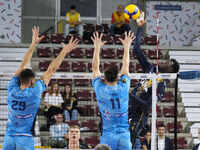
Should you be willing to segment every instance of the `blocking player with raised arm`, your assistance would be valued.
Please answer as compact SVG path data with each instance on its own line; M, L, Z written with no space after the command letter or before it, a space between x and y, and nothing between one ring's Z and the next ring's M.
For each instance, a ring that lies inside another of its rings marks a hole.
M42 93L48 85L52 75L58 68L62 62L65 57L65 55L77 47L77 43L78 43L77 39L73 41L72 37L68 45L62 44L63 49L56 59L52 61L46 72L42 75L41 79L35 82L35 73L31 69L27 69L28 65L29 65L35 48L42 39L43 37L38 38L39 31L39 27L34 27L32 30L32 42L21 63L17 71L14 76L9 83L8 88L8 96L7 100L8 106L8 115L7 130L4 139L3 150L34 150L34 141L32 133L32 129L34 125L34 121L40 104L41 95Z
M129 51L131 43L134 39L134 34L129 33L125 33L125 39L119 39L123 44L124 48L123 63L121 70L121 77L119 77L118 72L119 72L117 67L111 66L106 69L104 73L104 81L101 77L101 73L99 69L100 61L99 57L100 49L105 43L101 41L102 37L102 33L99 38L99 35L97 31L92 38L94 45L94 52L92 64L93 81L92 84L94 90L96 94L98 107L101 113L102 122L103 126L102 135L100 139L100 144L106 144L110 146L112 150L131 150L130 134L128 120L128 114L129 92L130 85L129 70L129 64L130 60Z
M138 137L141 130L146 124L148 120L149 114L149 110L152 106L152 80L145 79L140 81L138 85L131 91L130 99L131 103L131 107L130 112L131 110L130 117L129 115L131 121L130 128L131 132L132 144L134 145L135 141ZM156 66L148 61L141 49L141 40L143 28L142 26L146 23L146 20L144 20L144 12L142 12L140 16L141 17L137 19L138 28L135 41L134 47L134 51L139 63L143 69L145 73L155 73L156 71ZM177 73L179 70L179 66L178 62L174 59L172 59L158 64L158 71L162 73ZM160 79L158 79L158 85L157 89L158 101L160 101L165 94L166 86L166 84L164 80Z

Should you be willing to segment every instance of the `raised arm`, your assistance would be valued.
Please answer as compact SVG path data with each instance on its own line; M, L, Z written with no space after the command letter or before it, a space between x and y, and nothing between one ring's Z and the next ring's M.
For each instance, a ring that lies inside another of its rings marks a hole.
M97 77L100 77L101 75L101 73L99 69L100 61L99 54L100 56L100 49L106 42L107 41L102 42L101 39L102 41L102 35L101 33L100 38L98 32L95 33L93 33L93 37L91 37L92 40L94 44L94 51L92 63L92 67L93 79Z
M122 62L123 64L121 70L121 75L128 75L129 73L129 65L130 61L129 50L132 42L135 38L134 33L131 34L131 32L128 33L128 36L126 32L125 31L125 38L124 40L120 38L119 39L122 43L124 47L123 61Z
M66 45L63 43L61 43L63 47L62 51L60 53L56 58L56 59L53 60L45 73L43 74L41 79L45 82L46 86L48 86L50 80L52 75L53 75L54 72L55 74L56 70L57 70L64 59L66 55L66 54L70 53L73 49L77 48L78 41L77 39L73 41L73 37L72 37L69 42L68 45Z
M33 51L34 53L35 48L38 44L43 38L45 36L43 36L39 38L39 27L35 28L37 27L35 25L33 29L32 27L32 42L28 50L23 58L21 63L18 69L15 74L15 76L19 76L21 71L24 69L26 69L30 63L32 57Z

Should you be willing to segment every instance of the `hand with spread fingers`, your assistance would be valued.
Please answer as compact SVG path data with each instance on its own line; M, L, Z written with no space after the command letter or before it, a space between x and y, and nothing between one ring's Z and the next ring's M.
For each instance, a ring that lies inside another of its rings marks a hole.
M33 29L32 27L32 44L36 45L40 43L39 42L45 37L43 36L39 37L39 26L36 27L35 25Z
M78 47L77 45L79 41L78 40L78 39L73 40L73 38L72 36L68 44L66 45L63 43L60 44L62 45L64 52L65 50L68 54L70 52Z
M135 38L134 33L130 33L132 32L130 30L127 36L127 32L125 32L125 39L124 40L121 38L118 39L122 42L122 43L124 46L125 47L130 47L132 42Z
M107 41L102 42L102 38L103 34L101 32L100 37L98 32L94 32L96 33L93 33L93 37L91 37L92 40L94 44L94 47L99 48L101 48L106 42Z

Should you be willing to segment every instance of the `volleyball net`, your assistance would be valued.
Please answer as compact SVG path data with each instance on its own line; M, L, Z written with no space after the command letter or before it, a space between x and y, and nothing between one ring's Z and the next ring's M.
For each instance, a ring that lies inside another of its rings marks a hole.
M73 93L75 93L78 104L76 107L78 110L78 114L77 119L75 116L75 120L68 120L67 119L65 123L69 125L76 125L80 126L81 130L81 141L85 144L90 145L94 148L98 144L100 139L102 126L101 122L100 115L97 104L96 97L91 85L92 79L92 73L55 73L52 77L49 85L43 94L41 99L41 103L37 115L35 125L35 135L34 139L36 148L50 148L52 145L52 134L50 128L51 125L57 121L56 119L50 122L45 114L45 96L50 90L52 85L55 83L59 86L59 91L62 96L65 90L66 85L71 85ZM157 130L156 125L161 123L166 125L166 135L172 139L177 139L177 128L178 124L177 117L177 85L176 87L177 74L159 74L131 73L129 76L131 80L131 91L138 84L140 80L147 79L152 79L152 112L150 109L150 116L148 120L151 130L151 149L157 149ZM4 136L5 135L8 116L7 97L8 93L7 91L7 87L10 80L14 74L12 73L0 73L0 146L4 145L3 144ZM157 86L158 80L156 79L162 79L166 81L167 85L167 89L166 94L161 101L157 103ZM35 78L39 79L42 75L42 73L37 73ZM58 104L58 98L55 98L55 105ZM65 113L63 113L63 122L66 118ZM70 111L70 119L73 117L73 113ZM140 137L141 143L144 138L144 135ZM169 126L173 126L172 130ZM61 137L66 141L65 137ZM174 140L174 144L176 144L176 140ZM59 138L55 139L59 141Z

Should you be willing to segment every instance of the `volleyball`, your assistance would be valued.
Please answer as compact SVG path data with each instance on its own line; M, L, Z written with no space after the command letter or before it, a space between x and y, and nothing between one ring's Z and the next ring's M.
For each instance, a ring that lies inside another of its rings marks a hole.
M127 6L126 5L124 12L124 14L125 18L129 20L130 19L136 20L138 18L140 14L140 10L139 9L136 5L132 4Z

